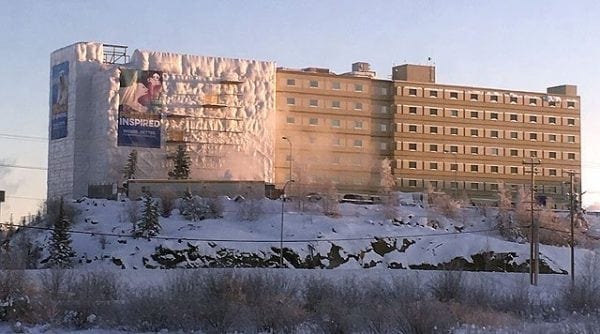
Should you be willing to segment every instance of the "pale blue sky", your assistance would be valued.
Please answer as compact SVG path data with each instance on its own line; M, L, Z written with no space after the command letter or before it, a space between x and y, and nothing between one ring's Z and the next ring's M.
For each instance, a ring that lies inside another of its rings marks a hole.
M600 161L596 158L600 149L599 119L593 115L600 105L600 69L597 63L600 58L600 2L594 1L348 1L114 1L18 1L0 0L0 57L3 79L0 83L0 163L40 167L47 165L47 145L41 141L27 141L2 138L2 133L46 138L48 119L49 54L54 50L78 41L92 41L128 45L131 51L135 48L205 55L271 60L284 67L325 66L339 73L349 71L351 62L368 61L380 78L387 78L394 64L424 62L431 56L437 67L437 82L544 92L547 87L562 84L576 84L582 100L583 164L583 189L588 191L586 202L600 201ZM45 175L43 171L0 167L0 189L7 190L7 202L2 204L2 219L6 221L12 211L16 217L34 211L38 201L13 197L41 198L45 196Z

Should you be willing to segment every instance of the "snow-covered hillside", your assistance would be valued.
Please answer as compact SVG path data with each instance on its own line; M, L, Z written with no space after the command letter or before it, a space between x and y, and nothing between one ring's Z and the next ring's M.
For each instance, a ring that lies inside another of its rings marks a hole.
M510 242L503 239L495 228L495 209L482 210L474 207L462 208L458 218L450 219L418 203L408 203L397 208L397 219L386 219L381 205L340 204L338 218L322 215L319 203L305 202L301 211L299 202L285 202L283 228L284 266L299 268L400 268L429 269L451 264L469 270L514 271L527 271L526 263L529 259L529 244ZM264 199L252 209L260 213L252 220L244 220L242 212L248 209L248 203L222 198L223 218L188 221L175 208L169 218L160 217L161 230L158 236L150 239L132 237L132 224L129 217L136 205L128 200L116 201L85 198L72 204L78 213L72 226L73 247L76 253L75 267L105 266L132 269L150 268L231 267L278 267L282 216L281 201ZM570 253L568 248L542 245L540 249L542 261L541 272L567 273L570 266ZM48 245L50 231L38 231L36 238L41 245ZM578 248L575 255L580 258L590 251ZM590 217L591 229L598 229L599 224ZM42 258L48 257L45 249Z

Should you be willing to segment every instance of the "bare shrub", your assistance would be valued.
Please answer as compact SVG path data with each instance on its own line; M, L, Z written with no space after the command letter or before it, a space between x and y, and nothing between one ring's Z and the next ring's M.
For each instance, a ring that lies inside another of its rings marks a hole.
M433 277L429 283L433 296L442 302L447 302L453 300L459 300L463 298L465 287L464 285L462 271L456 270L444 270L443 272Z
M499 231L501 235L511 241L519 241L524 239L525 237L520 225L514 221L514 218L512 212L512 195L510 190L504 182L500 182L498 188L498 214L496 218L496 227Z
M169 308L171 300L169 294L165 291L163 287L149 287L142 290L135 290L127 293L124 303L118 306L117 322L127 327L135 330L144 332L148 331L157 332L163 329L170 328L179 328L175 325L179 319L182 312L171 313Z
M564 295L563 294L564 303L569 310L584 313L596 313L600 312L600 255L595 253L591 253L584 257L579 274L576 278L575 285L566 289Z
M252 191L248 191L244 196L244 200L239 203L238 212L238 219L246 221L256 221L264 212L262 202L262 197Z
M60 269L48 269L42 271L38 274L40 301L37 311L43 319L50 320L57 319L63 312L62 304L67 297L72 283L74 279L74 276L71 271Z
M439 301L431 300L421 300L405 305L404 311L411 330L409 333L448 333L453 326L457 323L457 318L455 317L448 304Z
M201 276L197 282L201 290L200 298L203 302L198 304L198 311L204 324L206 325L206 331L210 333L223 333L228 332L233 329L238 324L247 318L247 311L242 304L242 288L239 281L236 276L229 272L219 274L209 274Z
M521 185L518 192L518 197L515 209L515 217L516 221L520 226L521 228L531 226L531 194L530 190Z
M538 220L540 228L539 233L539 239L540 243L549 245L560 246L568 246L570 239L569 229L567 223L557 215L548 207L539 208L538 215Z
M32 310L31 300L30 296L34 293L30 282L23 270L2 270L0 273L0 321L25 321L30 322L34 320L35 314Z
M208 206L214 218L221 218L223 217L224 209L224 205L222 199L218 197L214 196L205 199L206 203Z
M135 229L140 218L140 205L138 201L127 201L123 208L123 210L122 214L126 220L126 221L132 225L132 230L136 230Z
M322 211L325 215L332 217L340 217L339 207L339 203L337 191L335 184L332 180L328 184L327 188L321 201Z

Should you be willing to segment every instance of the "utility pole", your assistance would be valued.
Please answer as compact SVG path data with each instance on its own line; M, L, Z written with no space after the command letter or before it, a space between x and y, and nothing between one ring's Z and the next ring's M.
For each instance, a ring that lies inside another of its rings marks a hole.
M534 209L535 199L534 195L535 185L535 175L538 171L536 166L541 165L541 160L533 157L528 161L524 160L522 165L529 165L530 167L529 173L531 174L530 185L530 285L538 285L539 265L539 222L536 223L534 216Z
M574 226L575 204L575 190L574 181L575 171L568 171L570 187L569 196L570 228L570 245L571 267L571 287L574 287L575 283L575 267L574 244Z

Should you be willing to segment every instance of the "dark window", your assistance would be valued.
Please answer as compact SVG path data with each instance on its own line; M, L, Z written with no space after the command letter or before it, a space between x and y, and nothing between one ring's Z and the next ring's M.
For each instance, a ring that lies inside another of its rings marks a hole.
M409 168L414 169L418 168L417 167L417 162L415 161L409 161Z
M510 103L516 103L518 102L518 98L514 96L511 96L510 99Z
M473 100L477 101L478 99L478 95L476 94L470 94L470 99Z
M456 92L450 92L450 98L453 99L457 99L458 97L458 93Z
M411 96L416 96L417 94L417 89L411 88L408 90L408 94Z
M429 96L432 97L436 97L438 96L438 92L436 91L432 91L434 90L430 91L429 92Z
M416 114L417 112L417 107L409 107L409 113L412 114Z
M490 101L494 102L498 102L498 96L496 95L491 95L490 97Z

